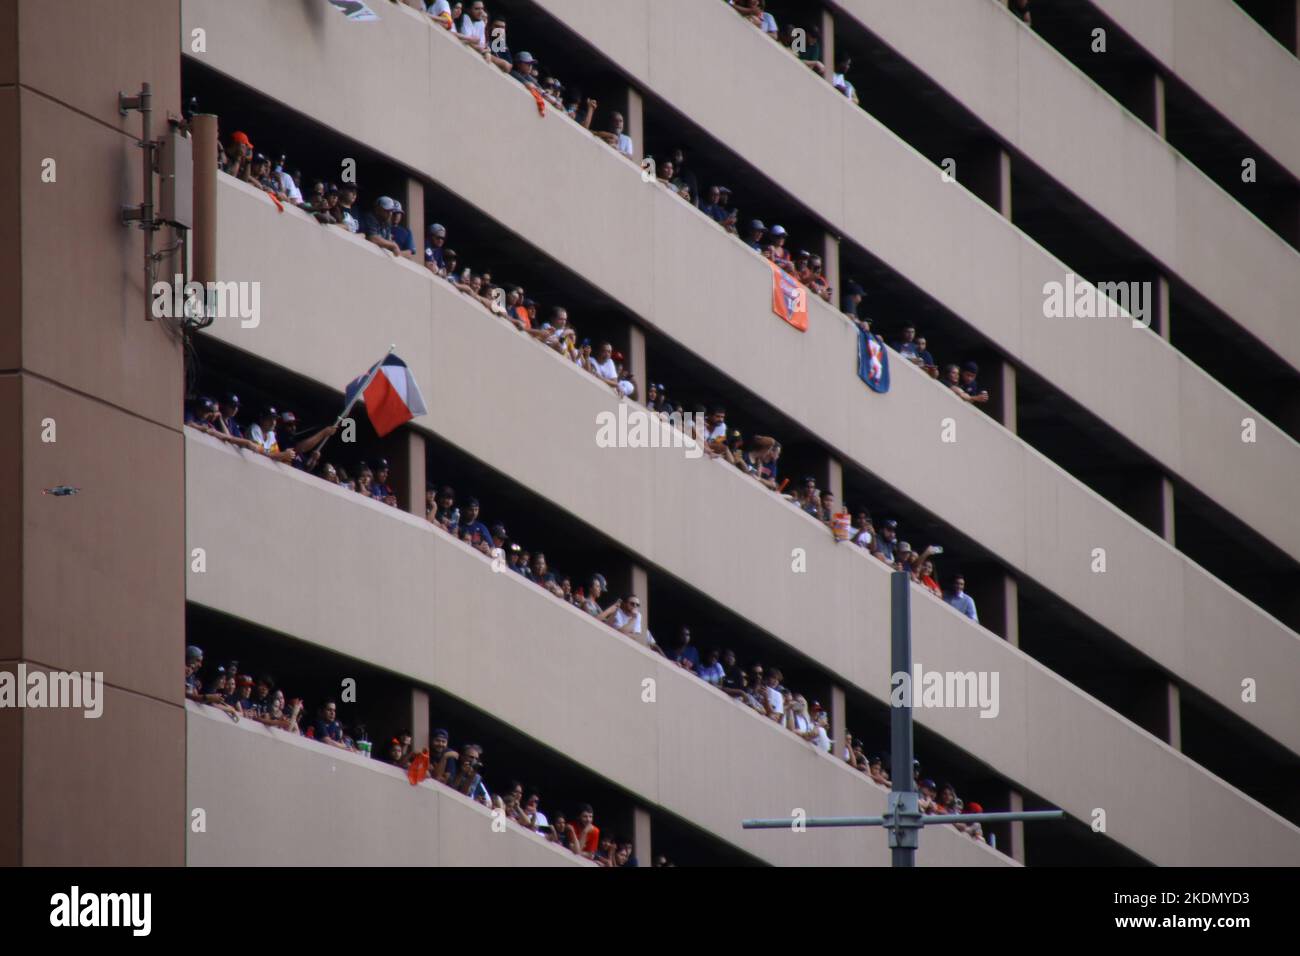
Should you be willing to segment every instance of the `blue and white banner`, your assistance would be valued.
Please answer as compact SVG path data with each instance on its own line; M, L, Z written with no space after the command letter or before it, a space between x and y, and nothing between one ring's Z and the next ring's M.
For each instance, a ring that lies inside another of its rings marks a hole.
M890 381L887 350L881 340L864 329L859 328L859 339L858 375L874 392L883 393L889 391Z

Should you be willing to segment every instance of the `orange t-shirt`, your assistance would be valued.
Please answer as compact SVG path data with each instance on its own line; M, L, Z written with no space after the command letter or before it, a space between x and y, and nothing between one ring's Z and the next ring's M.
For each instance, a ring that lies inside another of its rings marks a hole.
M581 852L594 854L599 850L600 842L600 831L598 827L593 824L588 830L579 849Z
M522 306L516 306L515 315L523 324L526 329L531 329L532 327L527 307Z

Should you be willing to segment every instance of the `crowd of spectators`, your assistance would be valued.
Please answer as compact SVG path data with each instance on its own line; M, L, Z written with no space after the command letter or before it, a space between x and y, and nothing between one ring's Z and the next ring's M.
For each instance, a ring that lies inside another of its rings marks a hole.
M557 811L550 818L542 811L540 790L511 779L499 792L490 791L484 775L484 747L468 741L457 750L450 749L450 733L441 727L432 731L429 748L417 755L410 730L399 729L375 756L368 731L361 723L346 727L340 718L338 700L328 698L319 705L314 718L305 719L306 708L302 698L287 699L270 674L241 671L239 661L231 661L205 671L204 651L194 644L186 648L185 698L218 709L237 721L248 720L314 741L329 747L369 757L376 756L409 773L418 755L428 761L422 778L444 785L496 812L506 820L600 866L637 867L632 841L623 837L602 836L590 804L578 804L571 816ZM661 855L655 859L655 866L672 865Z
M782 670L756 662L741 667L733 649L713 645L702 653L693 642L690 626L681 626L670 643L660 644L643 621L641 596L631 592L611 594L605 576L597 570L577 577L549 565L545 552L512 537L502 522L487 523L476 496L458 496L452 485L428 482L424 510L427 521L515 573L680 667L826 753L833 752L829 715L820 702L786 686ZM397 508L388 462L380 457L357 468L354 479L341 467L320 460L320 445L338 429L332 424L299 439L294 413L264 407L249 423L239 423L240 399L231 392L218 402L202 397L187 417L187 424L227 442L266 456ZM951 592L945 596L935 580L932 558L943 550L933 545L918 553L897 537L897 520L885 518L877 532L868 511L858 510L852 517L849 540L897 570L907 570L914 581L977 622L974 601L964 592L964 578L956 576ZM698 437L711 454L732 463L772 490L783 492L787 482L776 483L781 446L771 438L756 435L748 449L740 432L727 432L725 409L716 408ZM785 498L811 516L832 528L837 514L833 494L819 490L815 478L808 476ZM218 668L214 688L200 699L221 707L223 694L228 709L238 708L239 675ZM286 729L297 725L302 702L294 700L286 711L281 694L281 711L253 717ZM671 420L670 406L661 385L651 384L648 395L649 407ZM320 738L353 749L356 744L337 727ZM257 689L256 703L275 688L268 678L264 685L245 675L248 687Z
M619 395L638 400L696 439L711 458L720 458L834 530L840 509L832 495L807 476L793 490L780 474L781 443L773 437L728 429L726 409L693 405L692 425L687 425L687 403L669 400L662 385L647 384L644 396L623 355L609 342L580 338L563 305L551 305L539 322L539 304L518 284L494 282L491 270L471 270L448 244L448 229L438 222L427 226L424 267L492 314L597 377ZM623 593L603 607L607 580L598 572L577 580L549 567L544 554L508 537L503 524L486 525L473 496L459 500L451 486L430 483L425 501L428 520L546 590L665 657L828 753L833 750L827 714L818 702L783 686L780 669L737 665L735 651L713 647L701 657L684 626L672 647L662 647L642 624L639 596ZM403 226L405 212L397 199L379 195L363 213L355 184L315 181L305 197L300 190L301 172L287 172L283 155L275 165L241 132L234 132L218 157L223 171L272 193L278 202L297 205L320 222L359 234L397 258L418 259L414 236ZM382 457L348 471L321 458L321 446L339 429L332 423L304 433L292 412L262 408L255 419L239 423L239 398L231 393L221 401L200 397L187 413L186 423L222 440L270 457L397 508L398 501L389 483L388 464ZM807 250L787 248L787 230L754 218L743 226L729 187L717 183L702 190L680 147L651 168L659 185L696 206L726 231L796 278L815 295L830 303L835 298L821 257ZM598 104L591 98L568 95L557 77L544 73L532 53L509 51L504 18L490 16L482 2L465 4L436 0L425 5L434 21L589 130ZM918 552L899 538L896 518L874 522L869 510L844 508L852 517L847 539L977 622L975 605L958 574L946 594L937 582L934 560L943 550L933 545ZM908 324L894 345L897 352L968 403L985 404L989 398L973 362L945 365L941 376L924 337ZM778 27L762 0L732 0L732 6L780 43L794 45L793 26ZM619 113L609 114L607 128L592 133L630 159L634 150ZM872 319L862 314L863 288L851 280L843 287L841 310L870 333ZM806 27L794 52L814 71L824 76L817 28ZM844 74L852 64L846 57L838 61L830 82L856 102L856 94ZM852 747L845 746L845 759L857 766ZM865 763L858 768L880 781Z
M913 761L913 777L915 788L919 795L918 805L921 812L928 815L939 815L984 812L982 806L977 802L966 803L959 798L953 785L947 782L938 787L933 779L921 777L921 760ZM879 753L867 754L862 740L849 733L841 753L842 757L850 766L868 776L871 780L884 787L892 786L886 757ZM975 823L953 823L954 828L981 841L985 840L982 824Z
M504 16L491 14L481 0L466 3L447 0L424 0L425 11L435 23L478 54L488 63L529 88L540 103L546 103L558 109L589 130L598 105L596 100L566 86L557 75L545 69L530 51L511 52L508 40L508 23ZM615 140L612 144L631 156L630 140L625 150L617 138L621 130L621 118L614 114L620 122L618 131L600 131L596 133L603 138L613 133Z

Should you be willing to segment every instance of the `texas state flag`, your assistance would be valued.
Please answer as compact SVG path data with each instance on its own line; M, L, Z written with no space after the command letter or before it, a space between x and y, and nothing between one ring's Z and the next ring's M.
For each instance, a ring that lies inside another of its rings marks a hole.
M378 436L383 437L413 418L427 412L423 397L413 375L403 361L391 352L368 372L347 385L345 400L348 410L359 399L363 401L372 424Z

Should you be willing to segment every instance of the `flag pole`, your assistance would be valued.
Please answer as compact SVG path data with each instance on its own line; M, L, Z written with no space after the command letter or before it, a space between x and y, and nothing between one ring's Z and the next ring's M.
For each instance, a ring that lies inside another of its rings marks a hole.
M337 418L334 424L336 428L346 419L357 401L360 400L365 390L372 382L383 366L385 359L395 351L397 345L392 343L385 355L370 371L363 382L358 388L351 399ZM321 451L331 436L327 436L315 450L318 454Z

